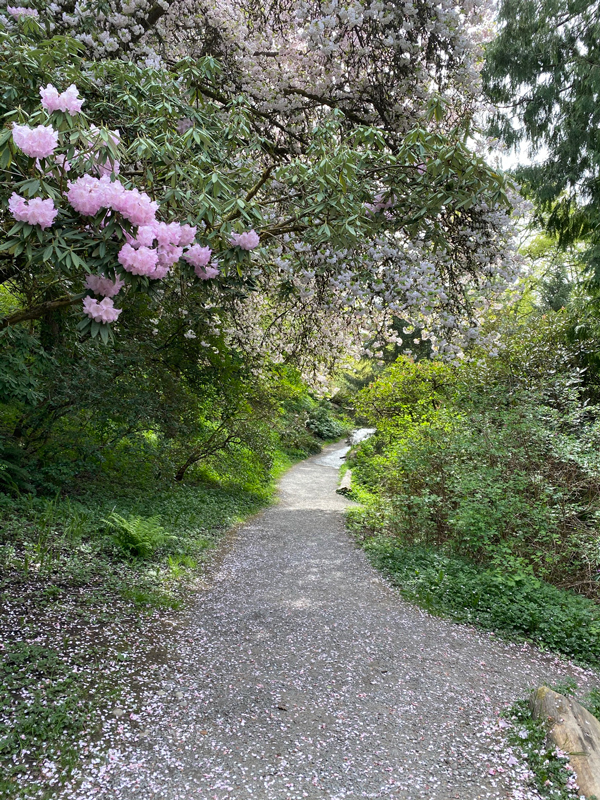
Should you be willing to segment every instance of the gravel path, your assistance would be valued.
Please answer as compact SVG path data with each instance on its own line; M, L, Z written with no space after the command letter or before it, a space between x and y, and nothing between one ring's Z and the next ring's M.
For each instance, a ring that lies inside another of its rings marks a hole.
M206 591L201 593L185 627L173 634L181 666L174 679L135 716L141 727L110 754L110 766L91 765L84 783L69 796L172 800L195 798L279 800L337 798L429 798L433 800L538 797L526 787L527 771L505 742L497 711L540 682L556 682L571 674L582 688L595 680L591 674L527 646L503 643L491 635L431 617L401 600L373 570L345 533L343 515L347 501L335 493L341 445L335 445L295 467L281 480L281 502L241 528Z

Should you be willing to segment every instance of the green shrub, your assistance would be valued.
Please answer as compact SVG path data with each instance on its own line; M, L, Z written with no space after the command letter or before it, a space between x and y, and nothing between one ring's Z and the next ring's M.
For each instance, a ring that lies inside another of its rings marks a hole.
M600 586L596 578L600 569L600 409L581 404L576 390L563 388L559 406L551 405L540 391L503 392L501 387L489 387L488 393L466 392L465 369L452 371L447 365L413 364L402 359L366 390L358 404L378 427L377 435L354 450L350 460L356 485L369 500L363 520L371 530L390 534L404 544L441 547L483 565L511 572L532 571L536 576L557 585L573 586L591 596L597 596Z
M366 540L363 546L374 565L387 573L405 599L415 602L432 613L447 616L458 622L474 624L485 629L500 631L507 635L530 640L553 651L564 654L588 665L600 667L600 608L594 601L551 585L526 572L511 574L494 569L484 569L466 560L424 547L402 547L386 536L377 536Z
M339 420L334 417L330 408L324 405L320 405L310 411L306 427L322 440L334 440L340 438L347 429Z

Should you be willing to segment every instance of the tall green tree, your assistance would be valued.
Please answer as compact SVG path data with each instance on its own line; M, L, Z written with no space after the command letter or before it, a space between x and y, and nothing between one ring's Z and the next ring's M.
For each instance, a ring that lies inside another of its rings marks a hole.
M561 245L581 241L586 243L585 254L593 283L600 288L600 109L598 101L600 89L600 3L587 0L502 0L499 10L499 34L488 47L483 75L486 94L495 108L492 114L491 132L509 146L528 143L536 162L516 169L517 176L529 191L549 231L557 235Z

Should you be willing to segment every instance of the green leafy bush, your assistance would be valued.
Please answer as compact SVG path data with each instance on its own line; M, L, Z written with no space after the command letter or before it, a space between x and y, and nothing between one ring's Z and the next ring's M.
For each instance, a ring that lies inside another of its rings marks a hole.
M577 387L561 386L560 401L551 401L543 389L509 390L500 383L481 389L473 365L456 368L428 362L414 363L402 358L361 394L357 405L379 429L375 436L357 448L351 459L360 498L366 501L363 521L367 529L388 534L404 545L437 546L481 564L514 573L527 572L560 586L573 586L593 597L598 593L600 502L600 416L596 407L580 403ZM561 383L553 376L554 389Z
M340 438L347 429L339 420L334 417L332 411L328 405L320 404L310 411L306 425L309 430L322 440L334 440Z
M364 548L375 566L386 572L405 598L422 606L432 613L447 616L458 622L475 624L486 629L500 631L509 636L528 639L553 651L564 654L588 665L600 667L600 607L593 601L540 580L527 572L511 574L495 569L484 569L463 559L423 547L402 547L387 537L380 536L367 539Z

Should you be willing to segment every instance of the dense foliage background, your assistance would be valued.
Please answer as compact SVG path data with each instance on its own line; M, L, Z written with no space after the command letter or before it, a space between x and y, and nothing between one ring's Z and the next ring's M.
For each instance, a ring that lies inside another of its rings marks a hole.
M435 609L491 627L527 636L587 661L598 662L598 613L596 603L600 587L600 552L598 545L600 486L597 344L598 326L579 284L569 284L566 301L562 266L552 274L533 275L522 296L490 316L488 323L498 334L498 351L481 353L475 347L459 365L401 357L358 395L357 407L378 432L353 454L355 493L364 503L363 509L353 512L353 520L377 562L391 570L410 597L419 597ZM573 593L592 599L592 603L575 598ZM589 614L588 623L582 624L581 613Z

